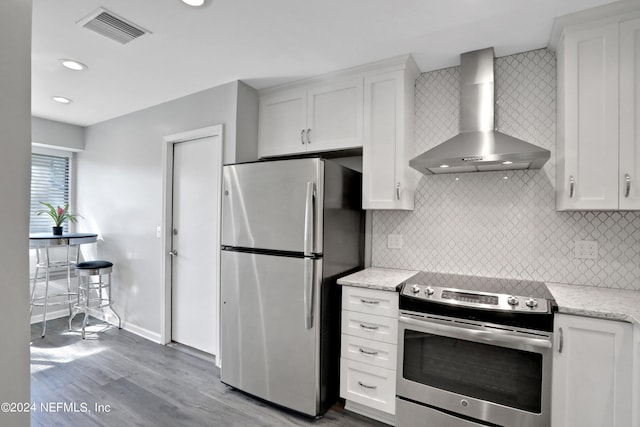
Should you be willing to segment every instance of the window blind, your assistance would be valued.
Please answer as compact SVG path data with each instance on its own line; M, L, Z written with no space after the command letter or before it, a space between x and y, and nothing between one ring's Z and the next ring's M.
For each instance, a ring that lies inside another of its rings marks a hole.
M54 224L49 215L44 214L37 216L36 211L47 208L40 201L63 207L69 202L69 158L66 157L38 154L33 153L32 158L31 187L30 212L30 233L50 233ZM64 221L63 226L66 233L68 230L68 221Z

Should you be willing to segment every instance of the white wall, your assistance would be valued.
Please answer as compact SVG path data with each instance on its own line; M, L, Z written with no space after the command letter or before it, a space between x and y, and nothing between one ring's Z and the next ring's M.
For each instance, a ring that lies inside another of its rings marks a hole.
M0 232L4 243L0 247L0 286L2 290L0 301L0 336L2 340L2 349L0 353L0 402L30 402L29 345L30 334L28 312L28 214L30 178L30 136L31 116L30 112L31 14L32 1L28 0L3 0L0 4L0 91L3 95L0 100L0 145L2 152L0 159L0 198L3 208ZM0 426L29 426L29 413L7 414L0 412Z
M255 89L242 82L238 82L238 97L236 115L237 113L237 124L235 140L236 140L235 150L236 154L232 162L238 162L251 161L257 159L258 155L258 148L257 144L258 134L258 95Z
M256 148L245 149L245 144L254 145L258 142L245 135L244 141L236 141L236 123L243 118L237 116L238 81L227 84L91 126L86 129L85 151L77 154L77 210L84 218L78 227L78 231L94 231L100 234L96 253L84 253L90 258L108 259L114 262L114 306L123 319L125 328L156 340L160 340L163 284L162 279L162 258L166 255L162 249L162 240L156 237L156 227L162 223L163 191L162 137L172 134L218 124L224 124L224 163L234 162L239 151L248 152Z
M85 128L78 126L37 117L32 117L31 130L32 134L31 138L34 145L44 147L74 151L80 151L84 149L85 133Z

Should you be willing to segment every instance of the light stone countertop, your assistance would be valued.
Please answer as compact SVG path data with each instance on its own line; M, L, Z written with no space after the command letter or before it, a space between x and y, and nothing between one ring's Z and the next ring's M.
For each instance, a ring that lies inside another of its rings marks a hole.
M625 321L640 326L640 292L636 291L604 288L587 286L547 283L549 289L559 307L559 313L579 315L614 320Z
M393 269L375 267L371 267L338 279L337 283L341 285L366 288L386 291L397 292L397 287L418 273L418 271Z
M630 322L640 327L640 292L636 291L554 283L545 283L558 305L560 313ZM367 288L395 292L399 286L414 276L419 271L371 267L341 278L336 282L340 285Z

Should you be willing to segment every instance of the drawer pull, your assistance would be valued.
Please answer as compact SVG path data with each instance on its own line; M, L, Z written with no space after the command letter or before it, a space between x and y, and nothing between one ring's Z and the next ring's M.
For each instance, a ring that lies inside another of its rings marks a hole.
M361 348L359 349L360 353L367 355L374 356L378 355L379 352L377 351L368 351Z
M364 388L369 389L376 389L377 387L378 386L365 384L360 381L358 381L358 385L359 385Z
M360 327L367 330L378 330L379 328L379 326L366 325L361 323L360 322Z
M363 304L367 304L376 305L380 303L380 301L374 300L366 300L361 298L360 300Z

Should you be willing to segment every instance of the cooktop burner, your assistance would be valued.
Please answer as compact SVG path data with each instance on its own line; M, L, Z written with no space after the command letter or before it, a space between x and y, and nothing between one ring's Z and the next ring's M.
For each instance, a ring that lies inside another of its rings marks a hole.
M534 329L551 330L553 323L553 312L557 310L557 306L545 283L537 281L470 276L425 272L421 272L405 283L400 293L400 309L420 313L434 314L522 327Z

